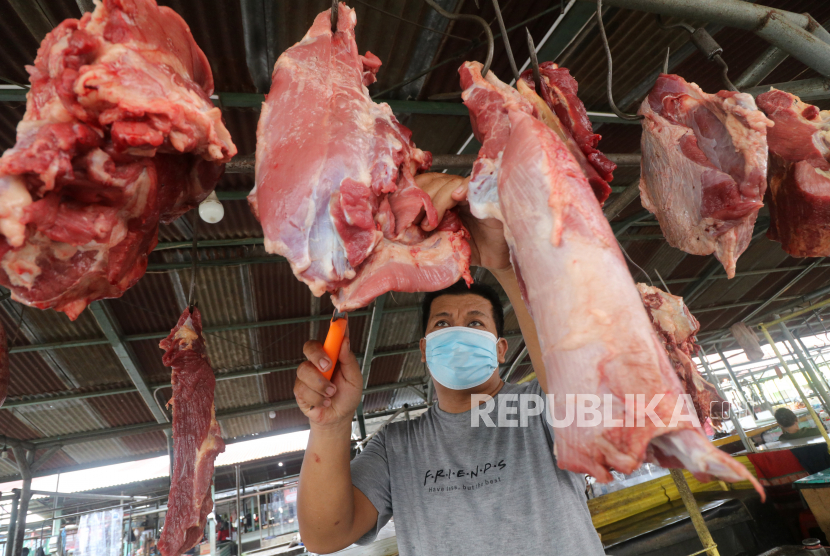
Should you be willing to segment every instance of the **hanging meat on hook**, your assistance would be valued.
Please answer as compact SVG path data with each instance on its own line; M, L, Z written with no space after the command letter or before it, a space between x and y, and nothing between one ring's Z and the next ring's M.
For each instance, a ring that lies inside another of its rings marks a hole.
M415 185L413 175L429 168L432 156L413 145L410 131L398 122L387 104L372 102L366 87L373 82L382 61L369 52L359 56L354 33L356 12L340 2L336 33L332 33L330 11L319 14L304 39L282 54L274 67L271 89L262 108L257 130L256 185L247 199L263 227L266 251L287 257L295 276L307 284L315 296L331 291L334 304L340 312L361 307L387 291L431 291L447 287L462 277L470 281L468 234L453 211L448 211L440 224L429 196ZM414 224L423 212L434 231L426 232Z
M570 74L569 70L551 62L542 62L539 66L541 81L541 97L556 115L566 133L561 135L585 174L600 203L604 203L612 191L608 183L612 181L616 165L596 148L602 136L594 133L584 105L577 95L578 83ZM521 75L522 80L531 88L535 86L532 69L527 69Z
M817 107L803 102L796 96L780 90L772 90L757 97L757 104L776 125L768 133L770 156L769 188L767 196L771 219L771 224L767 234L770 239L780 242L785 251L794 257L830 257L830 110L820 111Z
M710 417L717 422L725 417L728 404L718 393L716 388L702 377L693 360L699 350L696 340L696 335L700 328L699 322L691 313L682 298L643 283L637 283L637 287L656 334L662 341L671 362L685 392L690 395L701 423Z
M225 450L219 425L215 418L214 395L216 379L207 354L199 309L186 309L171 332L159 345L165 352L162 359L165 366L172 367L173 396L169 403L173 408L174 463L166 518L159 542L159 547L163 556L179 556L197 544L202 538L208 514L213 510L212 487L215 458Z
M690 254L701 255L714 254L723 265L729 278L734 276L738 257L749 245L758 211L763 206L767 169L767 127L773 124L756 106L749 94L726 91L706 95L695 83L688 83L678 76L661 74L652 90L641 105L639 112L643 116L642 155L640 189L642 206L655 214L669 244Z
M118 297L144 275L148 254L157 244L158 222L171 222L209 195L236 149L222 121L220 110L210 102L214 82L207 59L195 42L186 23L170 8L157 6L154 0L104 0L79 20L65 20L45 37L33 66L27 67L31 82L25 114L17 129L17 143L0 158L0 283L10 289L15 300L43 309L54 308L74 319L95 299Z
M480 190L468 200L477 212L501 219L523 295L536 324L546 369L546 391L555 394L550 412L562 425L556 425L555 442L558 466L571 471L589 473L602 482L612 481L611 469L630 474L646 460L668 467L685 467L704 481L713 476L732 482L750 480L763 495L763 490L745 467L709 443L686 406L683 389L663 346L655 335L645 308L611 229L582 170L565 143L544 122L538 106L524 99L535 94L524 82L524 96L491 76L482 79L478 62L466 62L460 69L464 101L469 109L475 135L483 144L478 158L497 158L474 166L472 181L477 170L496 172L480 182L488 190ZM575 421L567 422L568 396L590 395L602 400L598 408L607 417L595 426L579 426ZM688 418L677 418L678 407Z

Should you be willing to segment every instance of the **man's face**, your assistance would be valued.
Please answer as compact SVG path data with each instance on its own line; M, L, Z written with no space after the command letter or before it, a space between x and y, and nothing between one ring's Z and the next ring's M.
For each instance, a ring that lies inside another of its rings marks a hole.
M436 298L432 302L425 335L449 327L466 327L489 332L498 338L498 334L491 304L487 299L475 294L464 294L462 295L443 295ZM504 363L508 345L506 339L500 338L497 345L498 363ZM426 341L423 337L420 342L421 356L421 361L426 362L425 351Z

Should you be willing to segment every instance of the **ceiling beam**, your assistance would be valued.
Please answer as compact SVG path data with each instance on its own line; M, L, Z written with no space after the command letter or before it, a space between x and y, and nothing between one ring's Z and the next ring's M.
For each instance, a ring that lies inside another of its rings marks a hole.
M33 36L39 43L42 42L46 35L53 29L55 25L48 17L40 4L40 0L9 0L9 2L16 13Z
M168 419L154 398L152 393L139 368L135 354L124 338L120 326L111 310L104 301L94 301L89 307L92 313L116 354L121 364L136 388L139 394L158 423L167 423Z
M47 438L35 439L30 442L38 449L47 448L53 446L63 446L101 440L159 431L166 431L172 429L172 423L141 423L143 424L130 425L56 436ZM287 410L298 407L295 399L256 405L216 412L216 419L225 419L255 414L263 412ZM364 394L370 394L425 384L423 378L370 387L364 390Z

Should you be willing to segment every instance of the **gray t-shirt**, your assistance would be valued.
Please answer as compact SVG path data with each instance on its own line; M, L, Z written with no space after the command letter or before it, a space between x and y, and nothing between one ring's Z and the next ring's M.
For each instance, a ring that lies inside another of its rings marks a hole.
M495 398L495 408L489 415L497 425L499 404L514 410L502 413L502 419L516 422L514 427L471 426L471 413L450 414L435 405L417 419L393 423L377 434L351 463L352 482L372 503L379 513L376 527L361 538L358 544L369 544L394 513L400 555L448 556L502 554L584 556L603 555L603 549L587 508L583 476L559 469L552 451L553 431L542 415L526 416L527 427L519 426L518 394L544 395L536 380L522 385L505 384Z

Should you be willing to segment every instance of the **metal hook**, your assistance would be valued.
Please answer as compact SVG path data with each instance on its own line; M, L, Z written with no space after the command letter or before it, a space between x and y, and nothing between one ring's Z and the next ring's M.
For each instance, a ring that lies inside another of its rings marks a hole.
M506 28L500 8L498 0L492 0L492 2L496 15L502 37L512 72L517 83L520 79L520 75L515 62L508 36Z
M659 26L664 29L681 28L688 32L691 36L690 38L692 42L704 55L710 61L717 63L721 68L721 77L724 84L730 91L739 91L728 77L728 66L721 56L723 49L714 39L705 28L701 27L696 29L686 23L680 22L672 24L667 24L663 21L662 17L659 13L656 18Z
M643 120L644 116L635 114L628 114L621 111L614 102L612 90L613 76L612 56L602 20L602 0L597 0L597 21L607 60L607 96L609 104L613 112L619 117L624 120L631 121Z
M529 52L534 82L536 93L540 95L542 94L542 82L535 45L531 34L528 28L525 27Z
M337 27L339 15L339 0L332 0L331 13L330 11L331 25L331 29L333 34L337 32Z
M424 0L427 4L444 17L451 20L466 20L475 21L482 26L487 37L488 50L485 62L481 74L483 78L489 70L492 61L494 49L494 40L492 32L489 26L485 20L478 16L466 14L455 14L445 10L433 0Z

